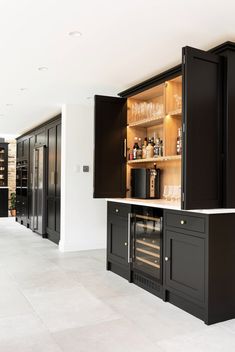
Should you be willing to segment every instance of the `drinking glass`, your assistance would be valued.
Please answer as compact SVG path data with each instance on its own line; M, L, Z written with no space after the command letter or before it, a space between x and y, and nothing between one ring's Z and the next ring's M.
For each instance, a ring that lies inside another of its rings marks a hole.
M173 196L174 186L170 185L168 187L168 195L167 199L170 201L174 199L172 198Z
M168 199L169 189L169 188L166 184L164 187L163 197L166 201Z

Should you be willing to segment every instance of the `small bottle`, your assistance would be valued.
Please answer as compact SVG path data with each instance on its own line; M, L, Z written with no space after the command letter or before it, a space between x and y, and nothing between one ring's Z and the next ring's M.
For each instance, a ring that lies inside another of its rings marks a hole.
M161 158L164 154L164 149L163 140L161 140L160 143L159 152L159 156L161 156Z
M151 139L149 139L148 144L146 148L146 156L147 160L149 158L153 158L154 152L154 147L153 147Z
M133 160L136 160L137 158L137 151L139 148L139 146L137 142L136 141L133 147Z
M156 142L154 146L154 157L159 157L160 155L160 138L156 138Z
M148 142L147 144L147 139L146 137L142 146L142 158L145 159L146 159L147 155L146 156L147 152L146 150L147 146Z
M177 139L176 147L177 155L181 155L182 153L182 128L178 128L178 132Z

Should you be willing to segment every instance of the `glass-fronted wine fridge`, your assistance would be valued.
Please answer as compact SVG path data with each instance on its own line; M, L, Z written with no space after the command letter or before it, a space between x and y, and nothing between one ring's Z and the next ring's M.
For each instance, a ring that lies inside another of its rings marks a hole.
M162 233L163 229L162 222L162 213L152 213L150 214L144 211L140 212L131 214L131 224L130 228L131 234L130 233L131 239L130 257L132 264L133 272L141 273L147 277L152 278L162 284Z

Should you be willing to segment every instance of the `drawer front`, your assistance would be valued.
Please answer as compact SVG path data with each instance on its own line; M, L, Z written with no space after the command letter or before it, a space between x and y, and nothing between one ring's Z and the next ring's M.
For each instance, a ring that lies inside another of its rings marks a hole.
M165 212L166 219L166 223L165 221L166 226L176 227L179 228L196 232L199 232L204 233L206 229L206 223L205 218L201 217L188 215L184 212L180 213Z
M116 215L118 216L127 218L128 217L128 213L131 213L131 205L129 204L124 204L113 202L108 202L108 214L111 215Z

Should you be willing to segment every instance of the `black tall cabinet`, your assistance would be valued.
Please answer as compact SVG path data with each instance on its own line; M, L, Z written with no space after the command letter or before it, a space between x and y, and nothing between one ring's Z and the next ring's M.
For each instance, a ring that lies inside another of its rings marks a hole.
M4 143L0 143L0 217L7 217L8 215L8 164L8 143L2 142Z
M187 209L235 207L235 188L234 184L235 170L235 162L232 154L235 149L235 130L234 121L235 105L234 101L235 87L234 75L235 71L235 43L228 42L207 52L189 47L182 48L182 64L162 73L119 94L120 98L95 96L95 149L94 172L94 198L126 197L125 179L127 155L126 144L127 99L178 76L182 76L183 87L182 92L182 124L183 136L182 169L181 178L182 182L181 209Z
M17 213L16 220L22 224L32 229L33 229L33 186L34 148L36 147L45 146L46 150L46 185L44 191L46 195L45 210L46 215L45 220L46 236L55 243L59 243L60 237L60 195L61 161L61 115L59 115L54 118L21 136L17 140L17 187L16 192L17 196L16 203Z

